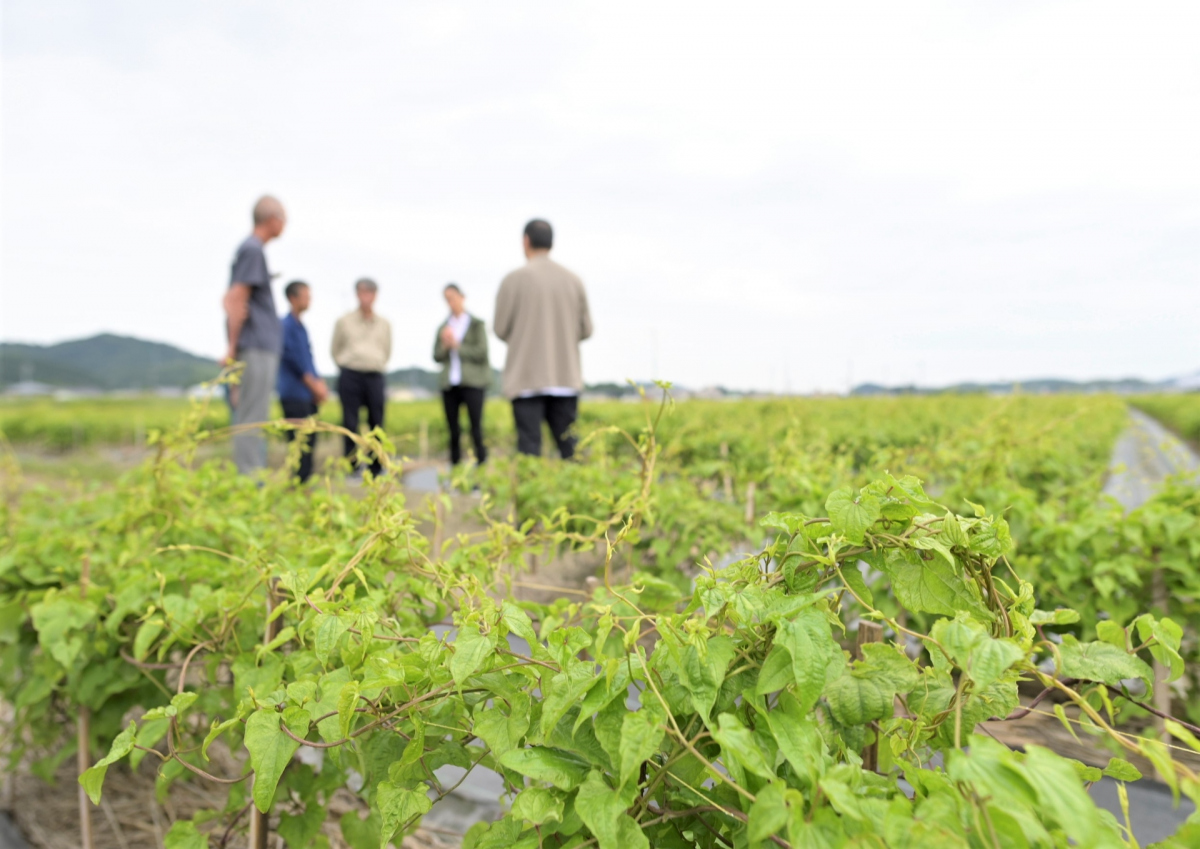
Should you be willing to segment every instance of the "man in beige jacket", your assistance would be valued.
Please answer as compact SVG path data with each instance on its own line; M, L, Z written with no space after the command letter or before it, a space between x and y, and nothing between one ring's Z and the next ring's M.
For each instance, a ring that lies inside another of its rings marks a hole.
M343 426L352 433L359 433L360 407L367 407L369 429L383 426L385 407L385 371L391 352L391 330L389 322L374 311L378 285L368 277L356 281L355 291L359 304L359 308L342 316L335 325L331 350L333 360L339 367L338 392L343 412ZM345 455L353 461L357 451L357 444L348 435L344 440ZM375 458L371 466L372 474L379 475L383 467L379 459Z
M520 453L541 456L542 420L546 421L563 459L571 458L576 442L571 430L577 415L578 396L583 388L578 344L591 336L593 330L584 286L578 276L549 258L554 236L550 225L540 219L527 223L522 241L528 264L504 277L498 293L494 316L494 330L498 338L509 344L503 376L503 392L512 402Z

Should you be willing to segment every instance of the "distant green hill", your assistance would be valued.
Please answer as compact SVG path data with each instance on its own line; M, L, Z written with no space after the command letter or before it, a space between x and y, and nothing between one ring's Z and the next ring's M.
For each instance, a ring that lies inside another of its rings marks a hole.
M189 353L169 344L110 334L102 335L45 346L16 343L0 343L0 389L22 381L31 381L57 387L106 391L151 389L161 387L188 387L214 378L219 372L217 361ZM418 387L436 393L439 389L439 372L410 366L387 373L388 384ZM499 372L493 369L495 387L499 386Z
M23 381L32 381L62 387L107 390L133 390L163 387L186 387L215 377L220 370L216 361L191 354L171 345L109 334L45 346L14 343L0 343L0 387Z

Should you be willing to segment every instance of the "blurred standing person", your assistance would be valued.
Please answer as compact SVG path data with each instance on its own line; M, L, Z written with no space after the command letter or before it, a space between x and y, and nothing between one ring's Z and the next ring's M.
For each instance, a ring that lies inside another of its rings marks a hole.
M444 286L443 295L450 309L450 315L439 328L435 340L433 355L435 361L442 364L440 382L450 438L451 465L457 465L462 459L460 409L465 405L467 410L476 462L481 465L487 457L482 428L485 393L491 379L485 322L465 311L465 296L455 282Z
M282 320L283 340L277 387L285 419L306 419L317 414L319 406L328 398L328 390L324 381L318 376L313 360L309 335L300 318L311 304L311 288L303 281L296 280L289 283L284 290L291 311ZM302 436L303 443L296 479L302 484L310 478L313 468L315 441L315 432ZM290 443L296 439L296 430L287 430L287 438Z
M562 458L569 459L574 453L575 439L571 431L578 412L578 397L583 387L580 363L579 343L591 336L593 330L584 286L578 276L549 258L554 234L548 222L536 219L526 224L522 245L528 264L504 277L497 296L493 327L498 338L509 343L503 377L503 392L512 402L520 453L541 456L542 421L547 421Z
M281 203L273 196L262 196L253 208L253 231L238 247L232 266L230 284L223 303L227 319L228 350L223 360L224 365L237 361L246 363L239 384L231 394L232 422L236 427L265 421L269 418L271 393L275 385L282 346L282 326L275 307L264 249L267 243L281 235L286 225L286 213ZM239 472L246 474L265 467L267 462L266 440L260 429L250 429L233 437L234 460Z
M337 388L343 411L343 426L353 433L358 433L360 410L364 405L367 409L367 421L369 429L383 426L385 409L385 371L391 352L391 330L389 322L374 311L378 287L372 279L362 278L355 283L355 292L360 306L339 319L335 326L332 345L332 357L340 369ZM353 460L358 446L348 435L345 440L345 455ZM382 462L376 456L370 467L372 474L379 475L382 470Z

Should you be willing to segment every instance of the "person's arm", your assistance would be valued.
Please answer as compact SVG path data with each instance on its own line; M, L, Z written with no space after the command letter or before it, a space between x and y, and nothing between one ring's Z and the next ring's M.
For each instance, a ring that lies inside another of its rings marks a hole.
M502 283L497 294L494 316L494 331L498 338L507 343L512 331L512 327L514 311L512 287L507 277Z
M303 376L305 372L305 360L304 353L301 348L302 338L299 327L285 321L283 335L283 346L280 361L280 368L298 376Z
M487 338L486 328L483 322L474 318L459 347L459 358L464 362L481 363L486 365L488 361Z
M384 370L386 373L386 366L390 360L392 347L392 334L390 322L386 322L385 327L384 362Z
M315 403L319 405L323 403L328 397L328 388L323 380L314 374L306 373L302 379L304 383L313 394Z
M297 348L300 354L299 370L302 376L302 380L313 394L315 402L319 405L325 401L328 395L328 390L323 380L317 375L310 344L307 334L298 327L294 330L297 337Z
M579 337L580 341L588 339L593 334L593 328L586 292L581 282L579 286L580 296L580 325L579 329L580 333Z
M443 364L448 362L450 353L444 342L443 329L446 325L444 324L438 328L435 337L435 342L433 350L433 358L435 362Z
M245 283L233 282L228 289L223 300L223 306L227 317L228 347L227 353L223 361L224 366L236 361L239 336L248 316L251 286Z
M331 344L331 355L335 363L340 366L341 362L341 356L345 341L345 334L343 322L340 318L335 324L333 336Z

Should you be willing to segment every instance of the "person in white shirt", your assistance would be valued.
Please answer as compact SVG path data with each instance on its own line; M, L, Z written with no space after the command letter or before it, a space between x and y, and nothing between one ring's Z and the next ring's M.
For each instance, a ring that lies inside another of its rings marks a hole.
M456 464L462 460L460 412L463 405L467 408L476 462L481 464L486 460L487 452L483 437L483 415L486 390L492 379L488 356L486 327L483 321L465 311L465 295L456 284L451 283L444 287L443 293L451 314L438 328L433 353L434 360L442 364L441 385L445 412L449 431L451 463Z

